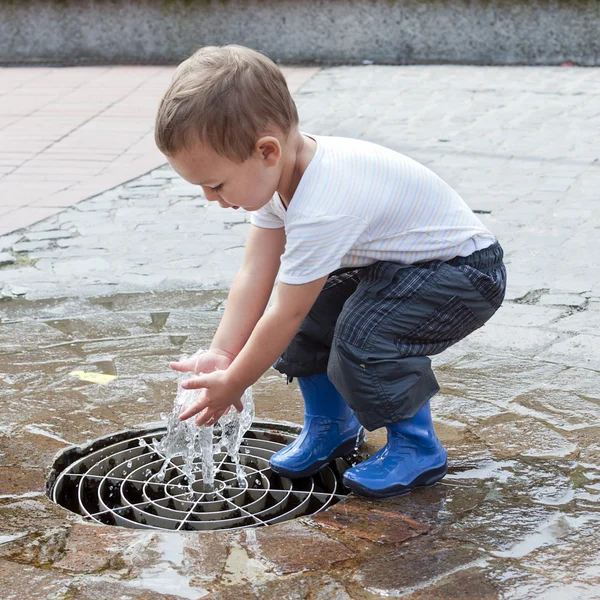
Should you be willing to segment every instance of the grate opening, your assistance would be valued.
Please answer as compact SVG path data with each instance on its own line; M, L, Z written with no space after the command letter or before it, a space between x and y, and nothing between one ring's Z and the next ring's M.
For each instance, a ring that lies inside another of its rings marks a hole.
M183 460L177 457L170 461L164 480L159 482L156 477L166 458L152 446L153 439L160 440L166 433L165 427L125 432L102 438L83 447L74 447L64 451L57 457L49 484L49 496L56 503L88 520L104 524L133 528L190 531L237 529L269 525L319 512L346 497L347 492L342 483L342 475L350 465L350 457L335 460L314 476L292 480L278 475L270 469L269 460L273 454L293 441L301 430L297 426L272 422L255 422L245 435L238 455L246 474L241 485L237 478L235 464L225 452L215 455L215 485L209 490L202 480L201 464L198 460L191 494L182 468Z

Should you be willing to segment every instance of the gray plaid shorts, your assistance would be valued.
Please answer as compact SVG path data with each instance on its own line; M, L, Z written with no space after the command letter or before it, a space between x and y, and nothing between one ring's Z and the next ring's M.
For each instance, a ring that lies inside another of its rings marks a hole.
M371 430L414 416L439 389L428 356L438 354L485 324L502 304L506 286L506 273L501 245L496 243L467 257L457 257L447 262L433 261L408 265L389 262L378 262L363 268L337 271L332 273L292 342L274 365L276 369L292 378L327 372L331 381L354 411L361 424Z

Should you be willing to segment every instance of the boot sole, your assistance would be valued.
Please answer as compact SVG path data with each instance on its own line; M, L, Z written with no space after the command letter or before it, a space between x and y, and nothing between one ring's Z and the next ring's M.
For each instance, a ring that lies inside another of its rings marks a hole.
M349 439L336 448L328 458L322 461L318 461L301 471L295 471L284 468L281 468L270 463L271 469L277 474L288 478L293 479L311 476L317 473L333 460L347 456L353 453L357 446L355 437ZM364 432L359 438L358 448L364 443Z
M360 495L381 499L403 495L408 493L414 489L421 487L428 487L435 484L447 474L448 470L447 461L441 467L431 470L425 472L420 475L408 485L397 485L391 486L382 490L374 490L353 481L348 481L344 478L344 485L354 492Z

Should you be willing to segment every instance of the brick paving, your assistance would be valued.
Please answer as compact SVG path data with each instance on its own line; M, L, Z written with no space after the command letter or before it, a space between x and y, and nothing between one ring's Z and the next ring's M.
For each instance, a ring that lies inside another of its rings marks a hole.
M143 174L165 163L164 157L153 145L153 125L157 104L172 75L173 67L107 67L41 68L0 68L0 235L22 228L59 212L65 208ZM317 72L315 68L284 68L292 92Z

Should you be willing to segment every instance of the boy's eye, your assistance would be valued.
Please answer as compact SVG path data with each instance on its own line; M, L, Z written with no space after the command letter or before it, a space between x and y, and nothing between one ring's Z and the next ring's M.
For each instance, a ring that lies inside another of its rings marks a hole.
M223 186L223 184L220 184L216 186L212 188L211 188L214 192L218 192L222 190Z

